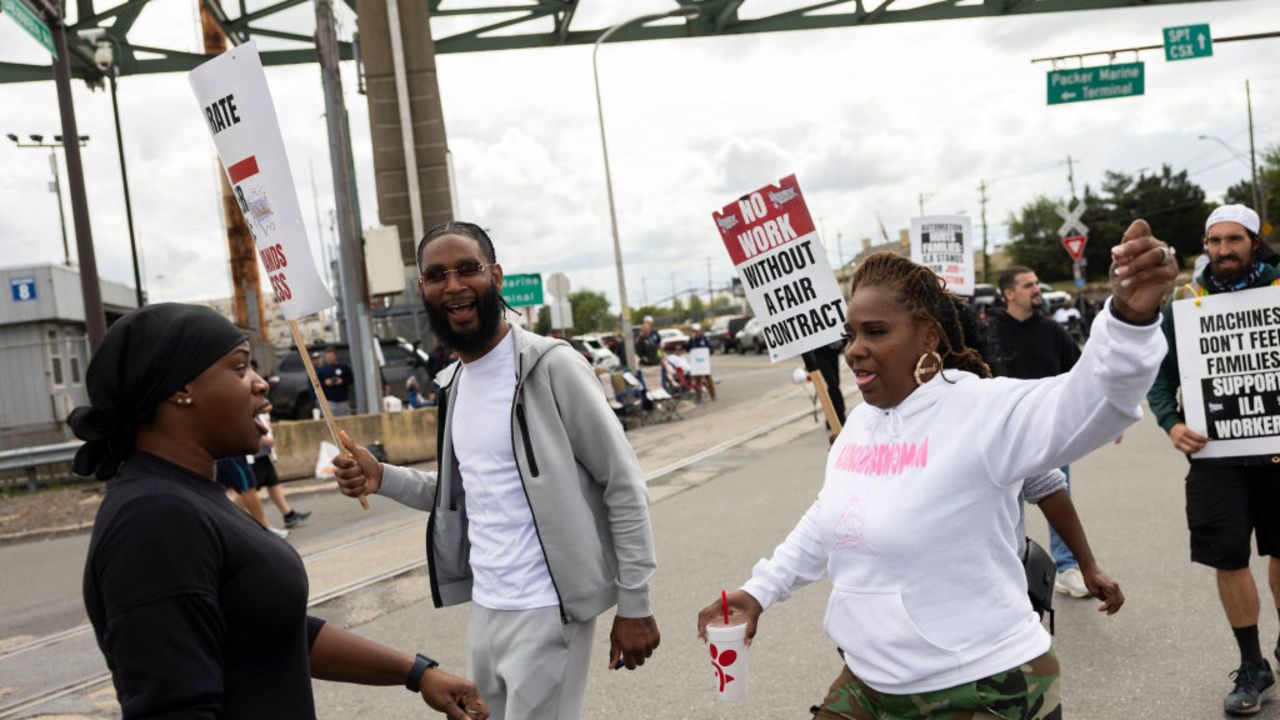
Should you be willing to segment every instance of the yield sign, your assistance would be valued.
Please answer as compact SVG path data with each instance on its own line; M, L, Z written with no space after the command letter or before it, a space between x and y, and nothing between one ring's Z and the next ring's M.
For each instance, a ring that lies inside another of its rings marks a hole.
M1063 205L1054 206L1056 211L1065 221L1057 233L1061 236L1067 236L1072 234L1081 235L1087 235L1089 229L1081 222L1081 218L1086 209L1086 204L1081 200L1073 210Z
M1079 235L1062 238L1062 244L1074 261L1078 261L1082 258L1083 252L1088 239L1084 236Z

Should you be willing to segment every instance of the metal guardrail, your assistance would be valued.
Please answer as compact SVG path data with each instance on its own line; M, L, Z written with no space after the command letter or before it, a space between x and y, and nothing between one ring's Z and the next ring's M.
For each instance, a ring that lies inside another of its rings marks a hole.
M69 442L40 446L13 449L0 451L0 472L16 470L26 470L28 492L37 491L37 468L49 465L71 462L79 448L84 444L80 441L69 441Z

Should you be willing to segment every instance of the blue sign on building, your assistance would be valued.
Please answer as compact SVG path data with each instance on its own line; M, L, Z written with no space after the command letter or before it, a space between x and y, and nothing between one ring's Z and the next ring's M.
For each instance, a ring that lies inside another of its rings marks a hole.
M36 283L35 277L31 276L10 278L12 298L16 302L22 302L35 300L37 296Z

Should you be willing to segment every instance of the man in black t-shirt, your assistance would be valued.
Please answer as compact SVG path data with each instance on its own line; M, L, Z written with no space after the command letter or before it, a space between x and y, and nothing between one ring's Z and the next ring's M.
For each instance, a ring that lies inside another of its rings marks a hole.
M325 362L323 366L316 369L317 375L325 395L335 416L351 415L350 396L350 387L353 381L353 373L349 366L339 361L336 349L332 345L325 349L324 356Z

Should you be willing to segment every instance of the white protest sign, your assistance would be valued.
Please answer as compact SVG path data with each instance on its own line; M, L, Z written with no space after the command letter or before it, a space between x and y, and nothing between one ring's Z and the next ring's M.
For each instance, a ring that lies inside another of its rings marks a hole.
M1174 301L1173 308L1183 407L1187 426L1210 440L1194 458L1228 457L1273 454L1280 448L1280 285Z
M755 314L759 319L772 361L777 362L831 343L842 337L846 306L802 195L795 175L750 193L712 214Z
M962 215L937 215L912 218L910 235L911 258L914 262L927 266L946 282L948 291L957 295L972 296L974 291L973 237L970 218Z
M694 376L707 376L711 375L711 357L709 348L699 347L689 351L691 370L690 374Z
M188 77L226 173L253 237L277 303L287 320L295 320L333 306L335 301L317 271L309 245L274 108L255 43L251 42L234 48L197 67Z

